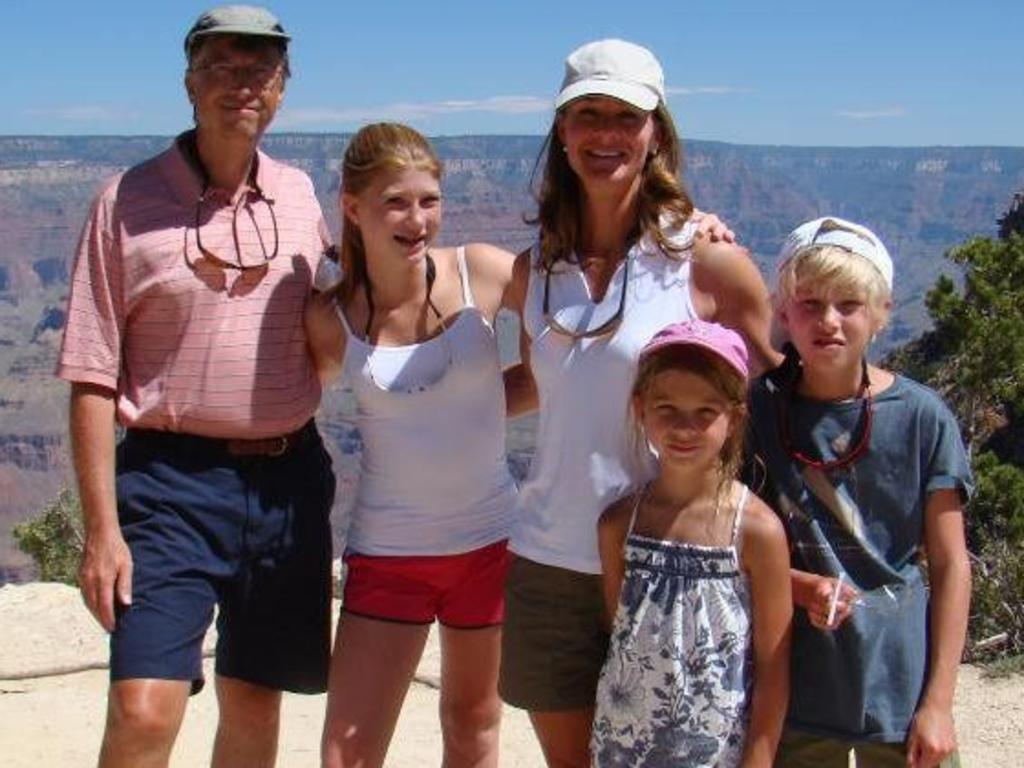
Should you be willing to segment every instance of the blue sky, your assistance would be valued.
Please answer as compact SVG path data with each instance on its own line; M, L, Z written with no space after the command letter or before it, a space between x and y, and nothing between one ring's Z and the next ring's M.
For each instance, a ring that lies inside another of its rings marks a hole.
M375 118L402 120L431 135L544 133L567 53L582 42L614 35L653 49L665 68L670 104L683 137L755 144L824 145L1024 145L1024 1L864 0L857 2L713 1L495 0L414 2L381 0L281 0L270 5L292 36L293 76L274 130L348 132ZM184 32L209 2L151 0L117 1L23 0L6 3L0 65L5 105L0 117L0 134L173 134L189 124L190 113L182 85Z

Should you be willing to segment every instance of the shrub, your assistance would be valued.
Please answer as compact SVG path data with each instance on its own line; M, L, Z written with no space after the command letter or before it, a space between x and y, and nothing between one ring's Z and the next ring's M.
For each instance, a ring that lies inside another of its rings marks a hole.
M976 485L976 493L967 509L967 526L970 544L980 549L986 542L1001 540L1017 546L1024 546L1024 469L1013 464L1001 462L993 452L986 451L977 455L973 462Z
M976 493L966 510L967 536L972 555L973 573L971 616L969 626L968 658L975 661L990 661L1007 655L1024 653L1024 519L1024 469L1014 464L1000 462L995 453L986 451L976 456L973 465L976 483Z
M983 543L972 559L974 576L969 631L968 656L971 660L980 661L992 660L1008 654L1021 654L1024 650L1024 611L1020 610L1024 602L1024 549L1019 545L1003 539L992 539Z
M63 489L38 515L15 527L12 533L19 548L36 562L41 580L60 582L73 585L77 583L77 573L83 545L82 513L77 495L69 489Z
M963 287L946 277L940 278L925 300L936 329L890 355L887 363L938 390L955 412L972 460L977 491L965 510L966 533L973 566L973 588L967 652L970 659L988 660L1024 652L1024 513L1024 311L1024 195L1022 191L1001 220L999 239L975 238L951 250L946 257L963 268Z
M932 377L933 383L957 413L969 447L973 451L986 441L1000 422L1000 414L1008 409L1019 414L1024 412L1024 313L1020 309L1024 304L1024 237L1011 232L1007 240L975 239L950 251L948 258L964 267L964 288L960 291L949 278L941 277L927 296L926 302L935 326L935 335L941 342L941 365Z

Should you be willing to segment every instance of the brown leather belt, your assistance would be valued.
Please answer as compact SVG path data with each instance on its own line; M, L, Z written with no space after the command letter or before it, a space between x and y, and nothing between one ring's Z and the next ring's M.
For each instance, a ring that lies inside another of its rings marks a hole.
M206 456L227 455L234 458L261 457L270 458L281 457L318 434L313 419L295 431L282 435L256 439L207 437L184 433L138 429L128 429L127 438L167 450L180 451Z
M272 457L278 457L283 455L291 448L297 444L302 436L304 428L283 435L268 438L254 439L225 439L225 446L228 454L237 457L257 456Z

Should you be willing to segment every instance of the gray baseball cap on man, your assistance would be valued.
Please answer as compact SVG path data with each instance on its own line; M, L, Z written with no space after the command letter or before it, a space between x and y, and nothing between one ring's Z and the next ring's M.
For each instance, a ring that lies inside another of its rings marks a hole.
M246 5L226 5L213 8L200 15L187 33L184 43L184 51L188 54L197 38L218 34L230 34L274 38L287 42L291 39L277 18L265 8Z

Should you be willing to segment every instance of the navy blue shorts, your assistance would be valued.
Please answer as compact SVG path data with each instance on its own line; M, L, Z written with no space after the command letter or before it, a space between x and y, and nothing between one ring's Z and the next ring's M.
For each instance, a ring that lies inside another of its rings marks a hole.
M117 495L120 526L133 558L132 605L120 611L111 641L111 680L148 678L192 681L193 694L203 687L201 644L218 606L216 673L278 690L314 693L325 691L330 651L331 579L332 544L329 517L336 486L331 461L311 420L288 451L280 456L230 456L224 441L172 433L130 430L117 449Z

